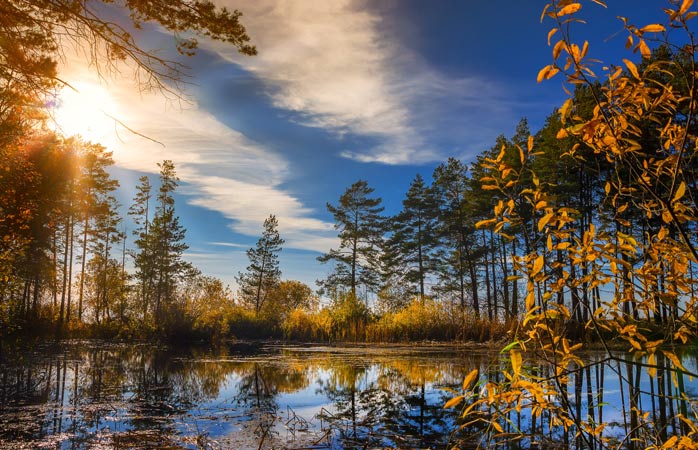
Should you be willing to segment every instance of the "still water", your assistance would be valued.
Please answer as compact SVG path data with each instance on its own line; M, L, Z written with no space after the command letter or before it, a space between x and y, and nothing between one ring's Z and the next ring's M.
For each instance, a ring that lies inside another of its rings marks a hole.
M0 369L0 448L239 448L243 449L300 448L448 448L456 443L466 447L477 444L466 435L454 433L458 428L458 410L442 408L452 395L443 388L458 389L465 375L475 368L493 377L509 364L505 355L481 347L341 347L268 344L237 344L220 348L162 347L146 344L111 344L95 341L76 341L5 352ZM622 433L630 400L619 387L615 373L627 373L626 368L599 365L571 380L569 397L580 414L589 414L610 423L607 433ZM633 407L656 413L657 405L646 395L659 389L671 389L670 383L656 384L638 370L633 383L638 392ZM537 427L525 414L512 420L520 430ZM688 399L695 398L698 382L687 378L685 390ZM664 429L671 433L673 411L665 404ZM687 358L686 367L695 368L695 358ZM548 436L554 441L562 442L561 436ZM575 445L574 439L563 445ZM598 356L589 354L590 362Z

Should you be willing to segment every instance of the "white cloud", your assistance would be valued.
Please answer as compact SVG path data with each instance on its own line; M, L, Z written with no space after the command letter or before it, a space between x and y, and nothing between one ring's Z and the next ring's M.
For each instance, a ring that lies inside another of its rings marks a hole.
M89 138L101 143L114 152L115 165L129 169L151 173L158 172L157 163L165 159L173 160L179 177L185 185L179 191L189 197L189 203L219 212L231 220L230 227L236 232L254 236L259 235L264 219L273 213L277 216L287 247L325 252L334 244L332 224L313 218L315 211L305 207L292 193L278 187L285 181L288 174L288 161L281 155L249 139L239 132L230 128L195 103L174 105L158 93L142 93L131 83L116 79L104 84L83 64L74 59L62 72L69 80L75 80L80 92L70 94L66 102L71 104L70 111L77 110L78 114L58 111L57 116L65 132L87 134ZM95 117L105 118L105 114L118 118L135 131L160 142L155 142L133 133L109 120L99 129L94 129ZM89 99L96 96L102 100L97 105Z
M496 90L489 83L476 79L451 79L432 69L415 55L381 33L381 18L365 9L360 10L350 1L259 0L233 4L229 7L244 10L243 22L261 53L256 57L241 57L228 45L209 42L205 44L225 58L252 72L266 83L270 97L277 107L298 113L304 123L334 131L339 139L349 133L369 138L377 143L371 148L347 148L341 155L360 161L391 164L420 163L441 159L441 155L427 144L433 121L443 112L437 104L447 98L452 105L463 104L495 108L484 93ZM288 247L325 252L337 242L331 224L315 218L317 212L309 209L291 192L282 187L289 174L289 162L277 152L249 139L221 122L194 102L190 104L172 103L158 94L140 92L131 80L115 79L103 86L80 58L67 55L61 74L70 81L81 80L107 94L97 105L85 99L75 115L75 124L106 114L123 120L129 127L160 142L152 142L119 127L118 138L110 126L103 130L91 130L91 137L115 150L117 164L126 168L153 173L162 159L173 159L193 204L220 212L229 219L233 230L248 235L258 236L263 220L270 214L276 214ZM98 97L85 91L82 96Z
M356 5L354 1L274 0L218 0L219 4L244 11L243 22L259 51L256 57L241 57L231 47L218 43L207 43L223 57L253 72L268 85L274 106L298 113L304 124L331 130L340 138L347 133L373 138L377 143L370 148L347 148L341 156L364 162L379 162L387 164L418 164L443 159L443 155L431 147L428 133L433 132L433 122L454 112L439 105L456 108L465 104L492 111L497 109L496 89L491 82L474 78L454 78L446 76L433 69L414 53L383 33L383 19L363 5ZM471 124L471 130L477 132L478 127Z
M270 95L275 106L299 113L305 124L332 130L339 136L349 133L374 137L383 142L368 153L345 151L345 156L368 161L378 161L391 164L418 163L433 160L436 155L426 147L423 140L410 124L411 114L401 91L400 74L395 71L401 50L380 34L380 18L368 12L354 9L351 1L327 1L269 0L249 2L219 2L244 11L243 21L259 50L259 54L253 58L241 57L231 48L218 44L211 44L223 57L240 64L264 80L271 88Z
M248 248L249 246L242 244L226 242L207 242L207 244L217 246L227 247L238 248Z

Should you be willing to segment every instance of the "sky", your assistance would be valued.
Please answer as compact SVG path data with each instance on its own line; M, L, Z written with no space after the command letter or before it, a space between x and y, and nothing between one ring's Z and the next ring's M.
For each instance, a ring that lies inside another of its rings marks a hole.
M159 161L172 159L182 182L176 194L176 210L187 233L187 258L206 275L218 277L235 289L235 276L249 264L245 252L256 243L270 213L278 217L280 234L286 242L279 258L284 279L297 279L315 288L315 280L324 278L332 267L315 261L319 255L338 245L333 219L325 204L336 204L341 194L355 181L365 179L383 201L386 214L397 214L409 185L418 173L429 181L434 168L451 156L470 163L477 154L492 147L498 135L512 136L519 119L526 117L533 133L566 98L560 76L540 84L535 81L539 70L553 61L546 36L553 23L539 20L544 1L524 0L436 1L402 0L358 1L346 0L217 0L215 4L242 11L242 20L259 55L246 57L225 44L201 39L198 55L188 58L176 54L173 37L153 25L133 33L142 46L188 65L188 77L182 100L170 94L142 91L129 68L99 75L87 62L82 48L68 47L59 72L76 90L64 89L53 113L61 131L104 144L115 155L112 173L121 183L117 195L125 211L132 200L138 178L145 173L156 183ZM624 49L625 36L617 16L622 15L641 26L663 20L661 0L609 0L607 10L587 0L579 15L588 22L575 27L574 36L590 42L589 53L617 66L622 58L639 59ZM106 12L118 20L123 14L112 6ZM114 117L137 134L114 122Z

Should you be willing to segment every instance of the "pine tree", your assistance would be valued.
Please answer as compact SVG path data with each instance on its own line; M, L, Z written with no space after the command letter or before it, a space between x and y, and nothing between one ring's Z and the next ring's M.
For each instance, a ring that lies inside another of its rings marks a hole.
M146 319L152 295L154 266L149 246L150 242L150 204L152 187L147 176L141 176L137 188L137 192L129 211L137 227L133 232L136 238L135 243L139 251L132 253L136 270L136 277L140 285L140 301L142 308L143 319Z
M113 269L120 266L118 261L111 256L115 244L121 242L123 235L119 229L119 225L122 220L118 213L119 204L112 195L107 195L100 199L95 212L94 221L92 232L94 237L89 248L93 256L88 265L93 271L85 278L94 280L94 295L93 304L96 323L111 319L112 300L118 299L118 292L109 287L115 283L111 282L114 277L120 278L121 271Z
M435 233L437 225L436 220L438 211L433 194L425 183L421 175L417 175L411 184L404 200L402 211L390 220L390 230L392 234L386 243L386 251L384 259L389 274L395 276L401 281L411 285L423 300L426 293L425 282L428 274L433 268L432 256L437 242Z
M179 224L179 219L175 214L175 202L173 194L178 185L179 179L176 175L174 164L169 159L158 164L160 171L160 186L157 198L157 207L149 232L147 241L140 251L147 250L153 261L153 283L155 302L154 319L160 328L164 323L166 308L171 307L175 296L175 289L180 278L184 275L191 265L182 259L183 252L189 247L184 241L186 230Z
M462 309L466 303L466 291L469 290L472 297L472 305L475 315L479 314L479 303L477 259L481 256L481 250L478 246L474 230L474 217L469 214L471 198L470 193L470 185L466 166L460 161L454 158L449 158L448 162L436 168L434 174L434 189L437 200L440 206L439 219L441 225L439 233L442 246L439 257L441 289L449 293L456 293Z
M317 258L322 263L330 261L336 262L334 272L329 275L327 279L318 282L325 291L335 292L344 288L349 290L352 295L356 296L357 286L362 285L372 291L376 291L380 283L380 251L382 247L383 225L384 219L380 214L384 209L381 205L381 198L371 198L374 189L370 188L366 181L360 180L350 186L340 198L338 207L328 203L327 208L334 216L336 223L334 228L339 230L340 245L339 249L332 249L328 253Z
M256 247L248 249L247 253L250 263L245 273L239 273L237 280L240 286L241 298L247 303L254 305L255 313L259 314L265 302L270 291L280 283L281 273L279 267L278 256L285 241L280 236L277 229L278 221L274 215L270 215L264 222L264 230L262 236L258 241Z
M80 283L78 297L78 319L82 320L85 274L87 259L87 251L90 239L101 239L100 235L93 230L94 224L100 208L100 200L109 196L118 186L118 182L112 179L106 169L113 164L112 153L107 151L105 147L98 144L89 144L85 143L82 149L82 173L79 185L80 194L79 207L82 217L82 245Z

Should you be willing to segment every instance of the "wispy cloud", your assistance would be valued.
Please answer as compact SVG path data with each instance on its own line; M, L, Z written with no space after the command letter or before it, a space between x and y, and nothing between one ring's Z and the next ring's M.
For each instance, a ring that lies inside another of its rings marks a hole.
M267 83L270 96L275 106L298 113L303 124L331 130L340 138L348 133L372 138L377 142L372 148L346 149L341 156L364 162L379 162L387 164L419 164L443 158L428 138L432 123L463 105L491 110L503 105L497 98L498 89L489 81L474 77L454 78L446 76L432 68L411 51L382 33L383 18L353 1L272 0L236 1L223 0L219 3L244 11L244 22L259 49L259 55L253 58L243 58L224 45L210 44L219 54L251 71ZM477 133L477 125L470 129Z
M331 224L314 218L315 212L302 204L292 193L280 188L288 175L288 162L286 158L225 125L210 113L200 108L196 102L173 105L159 93L141 93L132 83L114 82L103 84L83 65L75 63L66 66L65 72L69 79L79 80L85 91L70 95L73 105L81 104L83 121L87 117L107 114L118 118L139 133L157 140L150 140L128 131L113 122L99 133L95 130L89 137L104 144L113 151L116 164L127 169L153 173L158 171L157 163L165 159L173 160L183 185L179 191L188 197L189 203L219 212L230 221L231 229L242 234L256 236L260 233L264 219L273 213L278 217L287 247L324 252L334 244ZM109 110L103 110L97 105L93 105L81 95L94 95L95 91L108 100ZM66 131L78 132L81 127L68 117L65 125Z
M372 156L348 150L345 155L362 160L374 160L393 164L433 160L434 154L425 145L410 124L410 113L395 83L394 62L400 51L391 42L380 35L380 18L367 11L355 10L351 1L336 1L328 2L285 0L277 1L269 0L229 4L244 11L244 22L260 51L257 57L244 59L222 46L215 47L221 55L242 65L264 80L270 87L270 95L275 106L298 113L306 125L328 129L340 136L349 133L379 138L383 143L371 150Z
M433 123L453 116L453 111L466 107L506 109L505 103L491 93L499 91L491 82L474 77L455 79L440 73L382 32L382 17L365 8L359 8L350 0L335 1L267 0L235 2L228 7L244 10L244 22L261 53L254 58L240 57L229 46L208 42L205 47L263 80L271 101L276 107L296 113L296 118L306 125L331 130L339 140L349 134L367 138L376 144L369 148L351 148L349 143L341 155L358 161L391 164L417 164L442 159L443 155L433 145L433 135L444 131ZM149 141L118 127L118 138L113 130L96 139L114 150L117 163L125 168L148 172L157 172L156 163L166 159L174 159L190 203L219 212L229 219L232 230L247 235L258 236L263 220L270 214L276 214L288 247L324 252L337 243L332 224L317 218L318 212L306 207L293 192L283 186L289 177L289 161L280 153L249 138L228 126L194 102L189 104L171 103L160 95L140 92L133 83L122 80L102 87L112 102L102 102L107 111L81 112L85 114L107 114L121 119L134 129L161 142ZM99 86L99 80L89 74L82 57L71 58L68 54L62 72L69 80L80 79ZM475 136L477 126L468 128Z
M235 243L225 242L207 242L207 244L217 246L227 247L238 248L248 248L249 246L247 245Z

